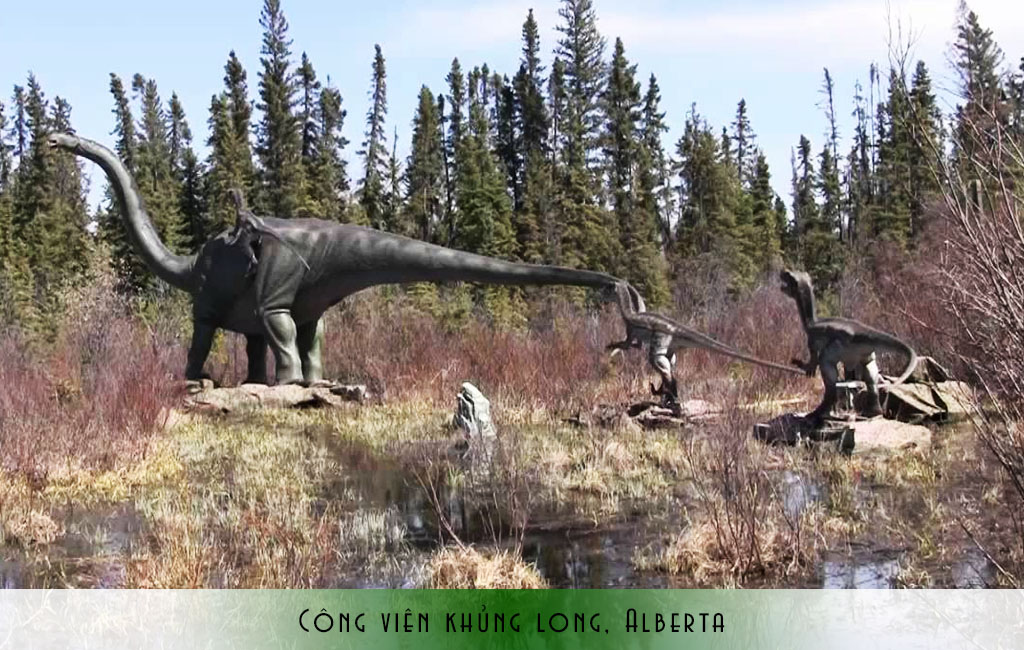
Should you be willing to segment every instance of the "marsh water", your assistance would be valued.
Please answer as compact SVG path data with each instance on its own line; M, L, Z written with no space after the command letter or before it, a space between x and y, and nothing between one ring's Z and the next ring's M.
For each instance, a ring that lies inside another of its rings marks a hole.
M385 520L380 534L390 536L384 548L395 556L384 570L341 570L322 586L336 588L416 588L419 574L431 551L454 539L482 548L517 549L553 587L572 588L628 587L654 588L694 586L684 578L637 569L634 560L639 549L657 549L685 524L676 518L647 516L642 512L624 515L602 524L572 516L556 507L532 507L530 519L515 525L493 508L494 494L481 493L465 481L425 480L424 475L390 459L382 460L356 447L336 447L332 451L345 472L326 485L312 507L320 511L332 502L344 500L349 508L384 513ZM130 503L63 509L52 517L64 523L64 535L46 549L46 562L29 561L26 552L0 545L0 588L79 586L115 589L124 585L124 561L148 541L146 522ZM840 589L888 588L895 585L905 558L900 550L858 548L846 552L826 552L810 581L789 586ZM962 588L982 588L994 584L994 566L979 548L966 546L948 570L942 584ZM807 476L787 470L778 472L779 493L786 516L795 517L808 507L827 498L827 488ZM393 536L402 543L390 544Z

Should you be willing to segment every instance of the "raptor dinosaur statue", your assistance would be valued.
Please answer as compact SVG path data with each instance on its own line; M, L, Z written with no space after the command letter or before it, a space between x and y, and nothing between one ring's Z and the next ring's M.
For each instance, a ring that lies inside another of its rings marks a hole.
M626 327L626 337L621 341L611 343L605 348L614 354L627 349L648 346L648 361L661 377L661 385L657 388L651 383L651 393L661 397L665 405L675 407L679 404L678 386L673 371L677 351L686 348L699 348L765 367L800 374L801 371L789 366L760 359L737 350L660 314L646 312L644 303L638 292L624 281L614 286L619 309Z
M901 384L911 375L917 365L918 358L914 349L896 337L851 319L841 318L817 319L814 293L809 274L804 272L785 270L780 273L781 291L796 302L807 338L809 357L807 362L795 358L791 362L811 377L820 369L825 391L823 401L806 417L812 422L818 424L832 413L838 397L836 386L839 379L838 364L842 362L845 374L853 370L865 381L868 393L868 401L863 414L870 417L881 415L883 411L879 398L878 387L881 380L876 358L876 350L904 353L909 359L901 375L892 384Z
M252 247L251 235L229 230L212 237L195 255L175 254L164 245L148 216L131 175L113 152L95 142L66 133L49 135L49 146L66 150L97 163L108 176L132 244L147 266L161 279L193 296L193 332L185 373L187 379L200 379L217 327L247 336L248 381L266 383L265 351L268 344L275 355L277 384L312 383L322 379L321 351L323 332L321 317L327 309L360 290L379 285L420 282L462 281L506 285L572 285L606 289L619 280L603 273L552 266L516 263L451 249L365 227L314 219L254 218L240 214L238 226L273 236L261 237L257 249ZM254 255L257 261L254 274L251 266Z

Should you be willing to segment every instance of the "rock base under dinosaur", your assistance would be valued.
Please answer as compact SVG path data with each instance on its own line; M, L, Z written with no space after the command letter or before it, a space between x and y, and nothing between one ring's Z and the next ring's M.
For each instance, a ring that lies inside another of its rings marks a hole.
M211 380L188 381L185 405L188 410L227 413L241 409L264 408L315 408L336 407L348 402L364 402L371 397L364 385L346 385L329 382L324 382L308 387L296 385L269 386L260 384L244 384L234 387L215 387Z
M844 453L865 453L876 451L924 450L931 446L932 431L924 426L881 418L852 420L827 420L819 426L813 426L802 414L788 413L754 426L754 437L762 441L771 444L795 445L801 442L831 444Z

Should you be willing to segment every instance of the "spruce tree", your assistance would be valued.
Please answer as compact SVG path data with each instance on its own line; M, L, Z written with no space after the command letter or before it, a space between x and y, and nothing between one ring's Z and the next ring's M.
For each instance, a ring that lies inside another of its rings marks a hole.
M516 122L517 107L515 94L511 85L505 76L493 75L492 80L492 89L495 95L493 116L494 132L494 151L506 180L506 187L512 199L514 210L521 210L523 201L521 182L523 162L518 144L518 136Z
M342 134L346 112L342 107L342 98L339 91L328 84L320 91L317 115L317 133L318 141L315 148L315 155L309 179L310 201L315 204L318 214L326 219L341 221L349 221L346 198L349 188L347 165L343 152L349 142Z
M826 231L834 234L838 241L842 214L843 196L837 160L833 156L832 143L826 143L819 157L820 162L819 171L818 188L821 199L820 212L823 227Z
M116 74L110 72L110 91L114 98L115 104L113 111L116 121L113 133L116 137L115 150L129 172L134 174L136 169L136 136L134 119L130 109L130 103L121 80Z
M316 148L320 139L318 131L319 126L317 116L321 86L311 62L304 51L301 56L301 62L297 72L299 93L298 119L301 133L301 158L304 171L304 177L308 183L318 156ZM313 216L323 216L315 212Z
M599 103L605 77L603 57L605 42L597 29L597 19L592 0L562 0L559 16L564 22L557 27L562 36L556 49L556 57L564 63L564 80L567 101L561 127L565 163L571 169L577 172L584 169L594 160L598 145L601 123Z
M732 125L733 129L732 140L735 145L735 159L741 183L745 186L752 182L752 178L755 171L756 159L756 152L754 144L755 137L752 131L745 99L741 99L737 105L736 116Z
M86 270L91 238L87 232L88 214L82 183L81 160L64 153L52 156L52 189L54 196L49 212L38 217L44 239L39 244L45 248L47 261L51 267L54 279L65 280L78 276ZM71 121L71 105L58 95L54 99L47 130L55 132L74 133ZM34 134L33 138L45 138L46 133ZM47 147L44 139L40 146Z
M280 217L292 217L298 215L303 204L302 129L298 118L293 111L297 84L289 63L291 40L287 38L288 23L281 9L279 0L265 0L259 24L264 28L259 89L262 116L257 128L256 152L260 162L260 188L257 204L263 212Z
M934 95L928 70L924 61L919 61L916 66L909 95L910 111L909 175L910 201L910 235L912 240L917 238L926 227L927 208L929 201L938 196L941 189L936 180L935 172L940 162L938 158L943 150L942 117Z
M427 86L423 86L420 91L418 107L413 122L412 145L406 168L406 183L407 189L406 202L409 225L413 228L408 234L416 236L425 241L437 241L436 230L443 217L443 205L444 183L442 154L443 146L443 136L435 98Z
M855 88L853 117L855 118L854 137L850 152L847 156L846 172L847 178L846 218L843 228L844 236L843 240L849 245L855 244L865 228L872 220L875 183L873 161L873 142L868 109L865 104L861 85L857 81Z
M513 258L516 247L515 234L511 224L512 207L498 163L488 144L489 126L482 94L482 72L476 68L469 74L468 95L468 127L460 146L458 199L459 227L456 245L464 250L504 259ZM515 317L514 299L508 288L489 286L480 291L482 302L488 313L498 321L506 323Z
M383 203L383 219L384 229L390 232L401 233L412 229L406 227L403 218L402 184L403 180L401 166L397 153L398 134L396 126L393 133L391 153L387 156L386 165L387 173L385 191Z
M171 99L169 100L167 113L169 121L168 128L169 150L172 172L175 177L180 179L185 149L191 143L192 135L185 116L184 109L176 93L172 93Z
M672 240L672 216L673 194L670 177L670 164L662 143L662 136L669 130L664 120L666 114L660 110L661 94L655 75L651 73L645 95L641 114L640 141L646 164L641 167L641 200L646 202L647 209L654 214L658 226L662 249L667 250Z
M185 230L180 210L180 195L174 177L167 118L164 111L156 82L136 74L133 78L132 86L138 97L141 105L137 133L135 181L160 237L172 251L179 247L180 234ZM135 286L154 286L153 280L137 278L141 283Z
M754 233L754 264L758 272L762 274L775 270L781 262L782 244L782 235L785 223L780 223L776 205L778 198L772 189L770 170L764 153L758 150L756 154L754 168L749 190L751 221Z
M832 290L838 278L840 252L835 234L826 224L816 197L816 192L821 180L815 174L810 142L805 136L801 136L796 161L794 165L793 202L793 222L796 247L794 251L797 263L810 274L816 290L823 295ZM826 144L825 152L831 152Z
M5 107L2 101L0 101L0 193L3 193L8 187L11 179L12 163L10 152L10 147L7 145L5 137L7 133Z
M743 248L743 239L738 237L737 214L739 191L738 175L727 150L728 144L715 134L693 106L684 127L684 132L677 144L680 214L676 237L676 254L682 258L699 258L703 263L716 265L725 273L731 290L741 289L750 282L752 263Z
M971 165L971 161L984 160L990 155L998 140L997 131L1006 112L1001 81L999 72L1003 62L1003 53L996 43L990 30L982 26L977 15L961 1L959 8L956 40L953 45L954 56L953 65L960 78L960 93L964 103L957 108L954 143L956 158L964 170Z
M88 250L87 217L78 160L69 155L52 151L46 141L50 131L72 132L69 104L57 96L51 106L35 76L30 74L23 97L24 149L12 189L10 235L12 246L9 255L13 276L7 280L23 282L14 292L24 298L48 300L52 297L51 290L84 270ZM35 308L23 303L16 306L16 312ZM33 329L42 323L31 324Z
M304 51L301 56L301 61L297 72L300 98L299 103L299 120L301 127L301 154L304 164L311 165L316 153L315 149L318 139L316 114L321 86L311 62Z
M9 253L12 223L12 211L10 186L12 178L12 164L9 147L6 142L7 128L4 104L0 101L0 274L4 269Z
M232 120L230 96L225 92L212 96L209 111L208 124L209 136L207 142L210 152L206 165L207 169L204 187L205 200L209 213L207 224L194 224L193 242L202 241L216 232L229 228L235 219L229 192L234 188L245 188L245 175L239 167L237 155L239 148Z
M830 72L827 67L824 70L824 77L821 92L824 97L823 102L823 107L828 123L827 144L831 149L831 156L833 161L838 161L839 157L838 150L839 135L836 116L834 98L834 83Z
M375 44L375 54L372 67L371 105L367 115L367 127L366 136L360 154L363 158L365 171L362 183L360 201L369 224L376 228L385 228L384 218L385 208L385 179L388 173L388 165L384 130L387 108L385 61L380 46Z
M552 207L547 213L541 213L540 225L544 242L544 260L549 263L563 264L563 240L567 226L560 209L566 204L567 186L569 174L565 166L564 151L562 147L562 129L567 107L567 101L565 75L565 64L561 59L555 58L548 81L548 101L550 121L549 146L548 145L552 184Z
M1011 108L1011 115L1010 119L1012 131L1012 136L1016 142L1024 142L1024 56L1022 56L1017 70L1008 78L1006 95Z
M253 107L248 95L247 73L232 49L225 65L225 74L223 80L226 94L223 100L227 114L232 146L230 163L237 176L235 180L248 196L255 198L258 193L257 176L250 139L252 111ZM219 197L220 200L230 203L229 197Z
M606 174L619 234L620 261L615 272L637 286L653 305L665 303L668 294L658 244L657 209L653 186L654 164L640 130L641 110L640 84L635 79L635 67L626 60L622 40L617 38L603 102L607 122L603 139L603 151L607 168Z
M137 290L146 276L147 270L138 256L134 254L124 225L119 205L108 182L105 192L106 206L99 221L99 234L110 250L114 269L118 276L119 286L122 290ZM130 103L121 79L115 73L110 73L110 91L114 99L114 108L115 124L113 132L115 139L115 151L133 178L136 173L136 154L137 142L134 118L131 111Z
M170 125L170 150L172 173L177 188L182 230L180 234L184 249L194 253L205 242L210 229L206 221L206 211L203 199L203 169L192 147L192 136L184 111L177 94L173 94L169 103Z
M515 250L515 241L511 225L511 205L497 162L488 145L488 121L478 84L469 83L469 97L468 130L461 144L459 166L460 170L458 191L460 222L457 244L459 248L477 253L505 258L513 257ZM480 78L479 69L474 69L469 78L475 80Z
M516 131L517 138L515 146L521 167L518 183L519 194L514 221L520 258L527 262L538 263L544 260L544 243L541 223L551 211L553 196L551 170L548 158L548 138L549 121L543 93L543 67L540 60L539 30L531 9L522 27L523 47L520 67L513 81Z
M457 225L457 200L459 148L464 134L465 81L459 61L456 57L452 62L450 70L446 78L449 90L449 115L447 119L448 127L445 140L444 157L446 161L446 204L444 218L445 222L441 235L441 242L451 246L455 240Z
M12 120L8 136L13 142L11 148L12 156L18 167L22 165L27 149L27 137L24 88L18 84L13 87L12 102Z
M874 238L905 245L910 235L911 224L911 186L910 171L913 142L911 123L911 109L906 82L901 70L891 69L888 102L882 105L880 112L878 142L878 207L873 216L872 234Z
M564 0L558 14L564 22L556 28L563 35L558 43L552 78L548 83L554 86L552 115L556 115L560 168L556 172L558 194L553 215L558 223L558 241L562 262L568 265L613 272L619 262L621 248L615 214L604 208L598 169L602 121L601 100L606 74L603 60L604 42L597 29L596 14L591 0Z
M208 120L209 135L207 142L210 152L206 162L203 195L207 216L203 224L193 223L191 235L194 244L204 241L210 236L233 226L236 212L229 191L233 188L240 188L251 201L258 198L256 170L249 138L251 126L252 106L248 93L245 70L233 50L224 67L224 90L211 98Z

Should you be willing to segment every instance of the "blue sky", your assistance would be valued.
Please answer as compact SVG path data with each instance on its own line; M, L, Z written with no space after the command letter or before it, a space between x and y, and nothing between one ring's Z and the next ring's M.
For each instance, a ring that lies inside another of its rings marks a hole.
M746 98L758 143L767 153L777 191L789 201L790 152L803 132L820 151L826 124L820 107L822 68L828 66L835 81L841 136L849 136L854 82L866 85L870 62L888 66L889 23L912 35L914 57L927 60L939 89L956 87L945 53L953 36L957 0L853 0L717 3L661 0L595 1L601 34L608 40L608 55L615 37L622 36L628 58L638 65L639 80L657 74L669 125L668 144L678 138L691 103L717 128L732 122L737 100ZM172 3L148 3L135 0L38 0L34 2L9 2L0 13L0 97L7 103L13 83L24 84L28 71L34 71L49 99L58 94L72 102L74 125L80 134L111 145L112 99L108 90L109 72L118 73L127 85L134 72L156 80L165 101L175 90L183 102L200 151L205 154L206 122L210 97L222 89L223 64L233 48L247 68L251 94L256 94L261 29L258 23L262 0L178 0ZM421 83L441 92L452 57L458 56L465 69L481 63L511 76L518 67L521 23L532 6L541 28L542 48L549 62L557 39L557 0L441 0L437 2L319 2L283 0L295 58L307 51L321 79L328 77L341 90L348 113L344 132L351 142L347 152L352 176L362 175L355 153L363 136L374 42L381 44L387 62L389 111L388 132L398 127L400 154L407 151L411 119ZM1008 63L1024 57L1024 1L976 0L970 4L1001 45ZM99 199L103 179L90 165L92 203Z

